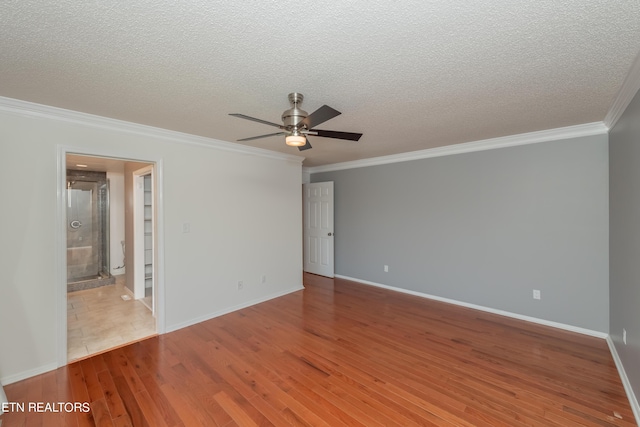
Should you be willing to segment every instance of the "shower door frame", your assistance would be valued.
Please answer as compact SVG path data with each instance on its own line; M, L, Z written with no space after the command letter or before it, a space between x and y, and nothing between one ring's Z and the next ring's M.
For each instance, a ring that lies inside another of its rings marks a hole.
M154 268L155 281L154 286L154 295L156 330L158 334L166 333L165 319L164 264L164 211L163 196L164 188L163 179L164 175L163 158L152 154L141 157L135 153L122 149L110 147L89 148L63 145L59 144L56 148L57 178L56 183L55 248L55 280L57 291L57 367L66 366L68 361L67 352L67 262L66 211L67 205L66 184L66 154L71 154L110 158L125 161L150 163L154 165L155 185L155 212L156 230L154 244L155 263Z
M74 190L73 185L91 185L92 199L90 203L91 215L93 220L90 224L94 231L91 232L92 246L97 251L95 264L96 280L101 278L100 272L104 273L111 277L110 271L109 252L108 248L109 244L109 199L108 180L105 172L84 171L76 169L67 169L67 206L70 208L69 199L73 193L68 190ZM86 274L83 276L78 276L77 279L84 280L89 276L93 275ZM67 230L69 234L69 212L67 212ZM105 186L105 194L101 195L101 187ZM104 210L100 208L100 203L105 203ZM69 280L69 266L68 264L67 275L67 280ZM75 184L69 184L72 179ZM69 239L66 247L69 249ZM80 228L85 227L81 222ZM69 251L67 251L67 256L69 256ZM94 215L94 211L98 212Z

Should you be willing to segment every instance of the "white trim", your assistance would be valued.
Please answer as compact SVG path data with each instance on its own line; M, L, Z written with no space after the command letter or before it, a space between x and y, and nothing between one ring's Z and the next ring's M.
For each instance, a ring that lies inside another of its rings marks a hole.
M130 297L132 298L130 299L135 299L134 293L126 286L124 286L123 289L126 294Z
M618 371L629 401L631 407L635 417L637 425L640 425L640 405L636 397L630 382L627 376L625 371L624 366L618 354L614 343L610 336L607 336L606 340Z
M463 302L456 300L445 298L424 293L386 285L368 281L341 275L335 275L336 278L352 281L363 284L377 287L425 298L469 308L517 319L552 327L582 334L599 338L605 339L609 334L601 332L560 323L523 315L473 304Z
M8 403L9 402L7 397L4 391L2 383L0 381L0 415L1 417L4 412L4 405ZM2 422L0 418L0 420L0 426Z
M168 333L203 322L229 313L277 298L302 290L304 290L304 286L296 286L296 287L261 298L252 300L238 305L191 319L168 327L166 332Z
M604 124L610 129L613 128L637 93L640 88L640 53L638 53L631 66L617 94L609 108L604 120Z
M49 363L39 367L4 377L0 378L0 383L6 386L7 385L30 378L39 375L58 369L57 363Z
M71 123L77 125L156 138L175 143L186 144L252 155L274 159L290 161L300 165L304 159L303 157L219 140L130 122L44 105L0 96L0 111L23 116L49 119Z
M143 177L150 174L153 180L154 174L153 175L154 165L149 165L140 169L133 171L133 226L133 253L134 299L138 300L144 298L145 294L145 242L144 219L144 184ZM155 235L155 200L152 200L152 227ZM153 254L155 259L156 248L152 242ZM152 267L155 274L155 264ZM155 282L152 290L155 291ZM154 197L153 190L152 191L152 198Z
M97 156L151 163L155 164L155 177L157 185L156 196L157 207L155 211L157 223L157 242L156 246L158 261L156 287L153 291L157 291L156 330L159 335L165 333L164 262L164 199L163 195L164 187L163 181L164 177L163 158L151 155L144 159L130 153L108 148L83 148L61 145L57 145L56 150L57 173L56 188L57 199L56 204L55 232L56 262L55 273L57 293L56 315L57 319L57 367L65 366L68 360L67 353L67 307L66 236L65 232L66 228L66 157L67 153L92 156Z
M56 152L57 178L55 182L56 197L55 226L54 234L55 238L55 248L58 248L54 252L55 261L54 282L57 292L56 291L57 347L57 355L58 367L66 365L67 360L67 257L66 216L67 195L66 186L66 152L62 146L56 146Z
M480 151L553 141L580 137L607 134L608 129L602 121L585 124L527 133L445 146L410 152L372 158L313 167L303 168L303 173L309 174L349 169L410 161L414 160Z
M164 220L164 160L160 159L155 162L154 177L154 203L156 203L154 210L156 224L154 230L154 264L154 273L156 277L154 284L154 300L155 306L154 315L156 319L156 331L159 335L166 333L165 287L165 283Z

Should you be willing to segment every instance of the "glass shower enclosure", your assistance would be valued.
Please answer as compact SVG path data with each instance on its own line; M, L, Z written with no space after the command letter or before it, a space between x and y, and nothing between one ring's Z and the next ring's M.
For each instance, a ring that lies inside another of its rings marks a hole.
M68 292L93 288L115 283L115 278L110 274L109 249L109 194L108 181L104 172L97 172L73 170L67 170L67 200L66 213L67 235L67 288Z

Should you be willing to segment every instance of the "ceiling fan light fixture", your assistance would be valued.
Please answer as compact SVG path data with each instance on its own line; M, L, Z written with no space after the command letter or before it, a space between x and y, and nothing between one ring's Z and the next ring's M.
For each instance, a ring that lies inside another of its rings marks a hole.
M290 135L285 138L286 144L286 145L296 147L300 147L306 145L306 137L302 135Z
M307 139L307 135L313 135L321 137L355 141L359 140L362 134L350 132L344 132L315 129L315 127L341 114L340 112L326 105L324 105L310 114L300 108L300 106L304 98L302 94L295 92L288 95L291 108L283 112L281 118L282 124L275 123L238 113L229 113L232 116L279 128L279 132L239 139L237 141L241 142L252 141L257 139L275 136L285 135L285 141L288 146L296 147L301 151L313 148Z

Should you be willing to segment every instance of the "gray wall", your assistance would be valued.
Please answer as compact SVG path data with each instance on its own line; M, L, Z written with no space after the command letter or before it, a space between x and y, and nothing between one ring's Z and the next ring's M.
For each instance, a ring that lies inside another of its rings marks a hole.
M335 181L335 265L337 274L605 333L609 332L608 247L608 135L594 136L339 171L312 174L311 182ZM542 299L538 301L532 299L532 289L541 289ZM389 265L389 273L382 272L385 264Z
M621 118L610 132L610 271L610 334L636 396L640 396L640 94L637 94ZM627 346L622 342L622 331L624 327L627 332Z

